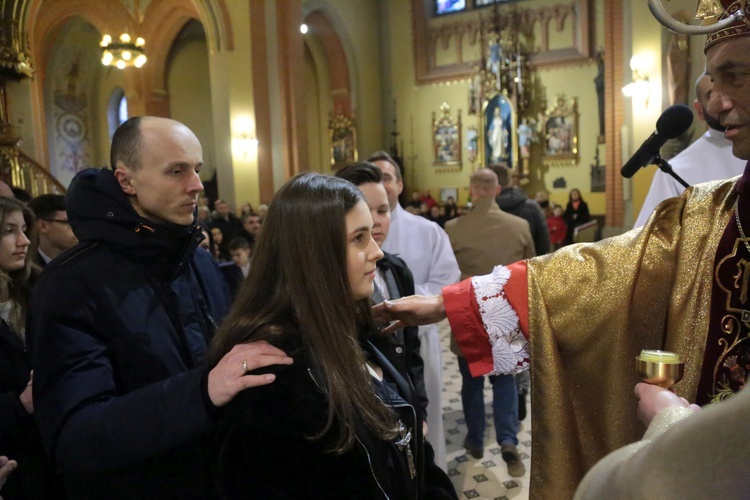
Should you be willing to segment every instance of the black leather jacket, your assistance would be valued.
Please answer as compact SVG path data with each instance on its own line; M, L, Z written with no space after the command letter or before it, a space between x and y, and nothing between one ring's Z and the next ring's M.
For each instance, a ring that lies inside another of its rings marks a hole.
M315 367L296 356L294 365L276 368L277 378L274 383L241 393L227 408L226 413L215 434L214 445L217 484L222 498L378 498L382 499L457 498L448 476L435 465L429 443L424 441L411 386L371 343L364 346L368 356L383 368L384 381L373 380L377 396L397 414L401 425L401 436L392 442L380 440L361 423L357 424L356 435L357 443L351 450L338 454L327 451L331 444L326 438L315 440L308 438L321 430L327 415L327 402Z

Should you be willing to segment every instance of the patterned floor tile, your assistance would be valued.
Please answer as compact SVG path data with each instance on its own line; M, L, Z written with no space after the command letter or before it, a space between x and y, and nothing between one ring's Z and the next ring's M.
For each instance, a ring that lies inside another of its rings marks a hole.
M466 427L460 399L461 380L455 355L449 350L450 338L450 328L447 321L438 324L444 360L444 386L441 404L443 408L449 475L461 498L529 500L528 494L531 446L531 423L530 410L527 396L527 417L521 424L518 436L519 440L518 452L527 469L526 476L519 478L511 478L508 474L506 465L500 457L501 451L494 438L494 423L492 419L492 395L490 385L486 384L485 393L487 425L484 442L485 452L483 459L477 460L468 455L463 446L466 433Z

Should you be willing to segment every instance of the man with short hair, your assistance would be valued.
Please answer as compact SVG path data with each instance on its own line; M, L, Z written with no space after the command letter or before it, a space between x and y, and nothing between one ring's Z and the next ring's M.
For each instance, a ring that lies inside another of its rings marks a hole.
M242 227L233 237L240 237L244 239L252 246L257 238L261 228L261 219L259 215L251 212L245 215L242 219Z
M470 191L474 206L468 214L447 222L445 229L448 235L463 278L490 273L495 266L510 264L519 260L536 256L528 222L521 218L504 212L498 207L495 198L501 191L496 174L491 169L481 168L471 176ZM519 422L518 413L518 396L514 376L509 374L489 376L493 394L493 415L497 442L501 449L501 455L507 465L509 476L522 477L525 473L525 467L517 451ZM452 338L451 349L457 355L462 381L461 397L467 428L465 447L474 458L479 459L483 457L486 421L484 397L484 376L474 377L470 373L468 363Z
M218 227L227 238L232 236L242 229L242 223L238 217L232 212L229 203L225 200L218 198L214 204L215 209L210 222L210 227Z
M545 216L539 204L527 196L522 189L514 184L512 172L505 164L491 164L490 169L497 175L501 189L500 194L495 198L500 209L509 214L515 215L528 221L534 242L536 255L543 255L550 252L549 232ZM519 177L515 174L516 182Z
M32 330L36 340L33 361L35 414L46 450L64 477L66 492L70 498L171 498L200 499L216 497L208 461L207 438L224 406L241 390L273 382L274 375L248 375L249 371L274 364L290 364L292 359L267 343L239 344L213 367L206 366L207 345L227 308L226 289L211 255L198 247L204 235L194 221L198 194L203 188L198 174L203 164L201 144L185 125L162 117L133 117L120 126L112 137L111 169L86 169L75 176L68 191L68 216L79 243L49 264L38 282L32 306Z
M55 194L43 194L28 203L29 208L33 211L36 218L36 227L39 240L35 262L43 268L53 259L66 250L77 244L78 240L73 232L68 220L67 209L64 196Z
M382 247L383 251L393 254L404 260L413 274L417 294L437 294L443 286L455 283L461 276L448 238L444 230L435 223L407 212L398 204L398 197L404 188L400 168L390 155L383 150L372 154L368 161L379 167L383 175L383 185L387 193L391 212L391 225L389 235ZM424 362L425 384L428 399L427 420L429 431L428 437L435 450L437 465L446 470L447 462L441 400L442 388L442 356L438 331L435 325L420 327L421 354Z
M732 142L724 137L724 130L718 116L709 112L709 105L713 84L709 76L704 71L695 82L696 98L693 105L699 119L704 120L708 126L708 130L697 140L669 161L674 171L690 185L721 179L726 179L742 174L746 161L732 155ZM657 169L647 196L636 221L634 227L642 227L657 205L667 198L678 196L686 189L667 173Z

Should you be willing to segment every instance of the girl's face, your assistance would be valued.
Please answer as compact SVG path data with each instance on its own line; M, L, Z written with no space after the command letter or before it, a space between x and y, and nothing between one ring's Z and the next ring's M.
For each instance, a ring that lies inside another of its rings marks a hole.
M202 231L204 238L201 242L199 246L210 252L210 241L208 233L204 230L202 230Z
M372 236L373 222L369 208L364 201L360 201L346 214L345 221L347 249L347 267L350 286L354 300L362 300L372 295L377 260L383 257L383 253Z
M222 243L223 238L223 234L219 228L211 228L211 234L213 238L214 242L214 243L218 245Z
M0 242L0 269L6 272L16 271L24 267L30 241L25 232L27 229L22 211L14 211L9 214L7 218Z
M571 190L570 196L573 201L576 201L580 199L580 192L576 191L578 190L573 190L572 192Z

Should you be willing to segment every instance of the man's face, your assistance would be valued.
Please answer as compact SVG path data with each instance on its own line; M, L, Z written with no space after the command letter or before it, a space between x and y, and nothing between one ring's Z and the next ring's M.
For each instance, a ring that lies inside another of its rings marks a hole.
M722 127L718 116L709 112L709 107L712 96L713 82L712 84L710 77L706 76L702 77L696 88L697 92L697 101L696 110L700 118L704 120L710 128L717 130L723 131L725 127Z
M215 207L218 213L223 217L227 217L230 211L230 208L228 203L222 201L216 203L216 207Z
M45 247L52 248L58 253L65 251L78 243L78 240L74 234L70 225L69 225L66 211L56 211L43 219L38 219L37 226L41 244Z
M199 176L202 165L202 148L196 136L185 126L172 120L161 118L149 117L142 120L140 127L141 132L140 165L135 168L118 163L115 173L123 190L129 197L135 209L140 215L157 224L170 223L180 225L191 225L194 221L194 212L199 194L203 189Z
M249 233L254 236L257 236L261 227L260 217L256 215L250 215L245 217L243 224L243 228Z
M709 113L717 115L722 127L726 128L724 136L733 143L733 155L741 159L750 160L750 36L741 36L722 41L710 47L707 53L707 71L713 82L712 96L709 102Z
M395 210L398 204L398 197L401 193L403 189L403 184L396 171L396 166L385 160L380 160L372 162L382 171L383 179L382 183L387 193L389 204L391 211Z
M364 195L373 220L372 237L381 248L388 235L390 224L390 209L388 197L385 189L382 183L369 182L358 186L358 187Z

